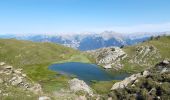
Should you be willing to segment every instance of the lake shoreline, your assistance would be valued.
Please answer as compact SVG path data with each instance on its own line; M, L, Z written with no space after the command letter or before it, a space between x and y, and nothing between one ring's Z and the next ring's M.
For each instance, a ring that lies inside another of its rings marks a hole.
M105 69L104 69L97 65L92 63L88 63L74 62L67 62L63 63L59 63L53 64L48 67L48 69L54 71L63 75L65 75L71 77L76 77L82 80L83 80L88 83L92 81L109 81L118 80L122 80L130 75L131 74L121 72L117 72L113 74L112 72L109 72Z

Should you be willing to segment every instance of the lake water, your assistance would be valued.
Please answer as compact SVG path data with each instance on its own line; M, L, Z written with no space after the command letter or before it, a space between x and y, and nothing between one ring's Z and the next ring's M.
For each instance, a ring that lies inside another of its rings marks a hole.
M85 63L73 62L69 62L67 63L54 64L50 66L49 65L49 69L60 73L63 74L69 75L73 75L80 79L84 80L86 82L90 82L91 80L104 81L117 80L121 80L130 75L126 73L112 74L111 74L106 71L98 66L94 64Z

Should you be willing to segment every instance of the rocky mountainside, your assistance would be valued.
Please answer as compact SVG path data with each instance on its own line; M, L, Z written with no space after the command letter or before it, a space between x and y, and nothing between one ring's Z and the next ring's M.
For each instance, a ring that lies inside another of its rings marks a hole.
M121 49L118 47L107 47L109 48L104 48L96 50L91 51L87 51L87 53L89 53L96 58L96 62L97 64L102 66L107 69L112 68L117 69L121 69L122 66L120 62L122 60L125 58L126 58L127 54ZM114 66L116 67L113 67Z
M168 36L166 37L156 37L153 39L142 43L137 45L124 47L123 48L115 47L111 47L99 49L98 50L86 51L93 57L95 57L96 61L97 64L107 69L124 70L128 72L137 70L138 71L139 71L148 67L150 67L154 65L158 62L164 59L170 59L169 53L170 55L170 49L168 49L170 45L170 37Z
M84 51L87 50L92 50L101 48L105 47L116 46L120 47L124 45L133 45L139 43L140 43L147 40L152 36L162 35L166 34L170 34L170 32L166 32L148 33L134 33L128 34L118 33L111 31L103 31L105 32L97 33L91 32L75 34L76 33L64 34L51 34L53 35L47 34L29 34L23 35L19 34L0 34L0 38L14 38L24 40L30 40L36 42L51 42L61 44L70 47L80 50Z
M170 98L170 61L164 60L164 61L159 63L154 67L137 74L134 74L122 81L116 83L112 86L111 91L108 95L108 97L106 97L111 99L109 100L121 100L125 99L128 100L169 100Z

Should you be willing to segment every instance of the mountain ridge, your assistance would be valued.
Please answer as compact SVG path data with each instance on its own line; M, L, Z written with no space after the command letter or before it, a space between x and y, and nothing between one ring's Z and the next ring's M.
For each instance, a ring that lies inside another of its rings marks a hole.
M170 34L170 32L157 32L151 33L147 32L137 33L126 33L128 34L122 33L117 33L113 31L103 31L105 32L98 33L92 32L94 33L90 33L80 34L82 33L76 34L14 34L10 35L0 34L0 37L3 38L14 38L22 40L30 40L36 42L49 42L56 43L64 45L68 47L71 47L82 51L98 49L100 48L112 46L116 46L120 47L126 45L133 45L139 43L140 43L147 40L152 36L165 35L165 34L168 35Z

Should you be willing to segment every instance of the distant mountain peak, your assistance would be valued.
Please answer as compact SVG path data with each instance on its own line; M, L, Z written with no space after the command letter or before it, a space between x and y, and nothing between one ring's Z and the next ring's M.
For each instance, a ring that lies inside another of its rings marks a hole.
M165 34L170 35L170 32L159 32L151 33L147 32L131 33L119 33L112 31L103 31L105 32L97 33L93 32L75 33L66 33L55 33L51 34L47 33L39 34L41 33L33 34L0 34L0 37L3 38L14 38L24 40L29 40L39 42L51 42L60 44L77 49L82 50L92 50L104 47L114 46L118 46L119 47L123 45L131 45L136 44L142 42L146 40L152 36L164 35Z

